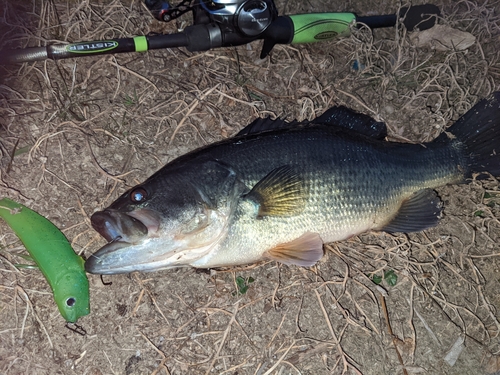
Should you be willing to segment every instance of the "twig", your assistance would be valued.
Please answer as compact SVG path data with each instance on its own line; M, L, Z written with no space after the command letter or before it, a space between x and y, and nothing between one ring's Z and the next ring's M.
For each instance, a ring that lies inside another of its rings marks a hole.
M21 286L16 286L14 290L26 303L32 311L33 315L37 321L44 332L48 340L51 349L54 347L51 339L44 325L36 313L33 308L33 306L28 296ZM26 318L26 314L25 317L23 321L23 327L21 333L21 338L23 333L24 327L24 322Z
M161 369L164 369L166 371L167 375L171 374L168 368L165 364L167 360L166 356L157 346L153 344L153 342L138 329L137 329L141 336L152 346L154 350L162 356L162 359L160 363L156 369L150 375L154 375L158 374Z
M345 353L340 343L340 341L334 331L327 313L320 296L319 292L316 289L314 290L318 300L326 322L332 336L333 340L334 340L338 351L343 362L343 369L342 374L346 373L350 365L359 375L363 375L354 365L349 362L350 357Z
M236 318L236 313L238 312L240 300L239 300L235 303L232 316L225 331L219 346L215 355L212 361L205 374L205 375L209 375L215 363L218 358L222 348L224 344L231 329L232 324L235 322Z
M400 363L402 367L403 373L404 375L408 375L408 373L405 367L402 356L401 355L397 346L397 338L394 334L391 326L388 312L386 304L385 298L381 293L380 296L380 300L387 326L389 335L392 339L392 342L396 351L397 356Z

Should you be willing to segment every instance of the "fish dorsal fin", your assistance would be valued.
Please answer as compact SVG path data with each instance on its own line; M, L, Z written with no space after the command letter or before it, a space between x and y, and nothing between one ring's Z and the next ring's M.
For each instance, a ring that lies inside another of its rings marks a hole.
M272 119L269 117L264 118L258 118L244 128L238 132L236 136L242 136L251 134L255 134L267 131L293 127L294 127L302 123L295 120L289 122L281 118Z
M404 202L395 217L386 225L381 229L388 232L418 232L437 225L441 217L442 203L434 190L430 189L424 189L415 193Z
M294 172L290 166L286 165L275 169L258 182L253 188L244 198L253 201L258 208L258 217L269 216L290 216L302 212L305 206L305 190L303 180Z
M312 121L312 123L317 124L331 125L338 126L355 131L375 139L382 140L387 136L387 129L385 123L376 121L368 115L355 112L343 106L337 106L329 109Z
M280 244L272 249L268 250L264 255L266 257L285 264L291 264L306 267L313 266L316 262L320 260L324 253L323 250L323 242L318 233L307 232L295 240L286 243Z
M329 109L318 117L311 121L306 121L298 122L297 120L287 121L281 118L272 119L268 117L264 118L258 118L240 131L236 136L241 136L260 133L266 131L284 129L300 126L310 126L315 124L330 125L352 130L370 137L381 140L387 136L387 131L385 123L377 121L367 115L355 112L343 106L337 106Z

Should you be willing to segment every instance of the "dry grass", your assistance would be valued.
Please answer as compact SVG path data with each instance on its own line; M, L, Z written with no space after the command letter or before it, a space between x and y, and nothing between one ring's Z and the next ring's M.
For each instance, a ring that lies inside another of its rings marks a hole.
M0 222L0 372L8 374L367 374L466 374L493 373L499 370L500 333L498 286L500 222L498 183L489 179L464 186L442 188L439 192L445 203L445 217L439 226L424 233L398 236L374 232L328 246L324 260L311 269L288 267L270 262L207 274L189 269L108 277L105 286L98 277L90 276L92 314L80 320L88 334L82 337L66 329L40 272L14 267L24 262L22 246L4 224ZM232 135L257 116L286 116L300 120L314 118L332 105L343 104L387 122L391 140L423 142L433 139L477 101L500 87L498 44L500 36L499 1L436 1L444 13L441 22L474 34L477 42L466 51L435 52L414 47L403 30L354 31L353 36L327 43L305 46L277 46L269 59L258 60L260 44L195 53L177 50L42 62L0 69L0 195L19 200L54 221L66 234L79 254L89 255L104 243L90 226L89 216L109 204L126 188L143 180L166 162L191 149ZM154 22L141 2L31 1L27 13L20 13L18 5L2 0L3 19L15 24L0 36L0 44L35 45L64 41L91 40L159 32L173 32L190 21L189 16L168 24ZM278 2L281 14L331 10L330 1L312 3ZM398 2L350 1L343 10L393 12ZM462 337L466 344L454 367L443 361L453 344ZM398 278L396 286L374 284L373 277L393 269ZM245 295L237 295L236 276L256 279ZM362 69L351 68L356 60Z

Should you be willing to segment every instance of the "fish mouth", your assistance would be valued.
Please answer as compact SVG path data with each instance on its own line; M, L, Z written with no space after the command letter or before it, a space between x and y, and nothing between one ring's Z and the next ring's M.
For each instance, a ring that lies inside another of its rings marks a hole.
M166 223L164 218L156 211L144 207L133 211L126 212L110 209L94 213L91 218L92 225L109 243L89 256L85 263L85 270L90 273L107 275L129 273L135 271L148 272L190 265L197 260L206 255L227 235L229 222L226 215L214 210L208 210L187 220L172 219Z
M149 209L140 209L129 212L124 212L109 209L94 213L91 218L91 223L94 229L98 232L109 242L114 242L118 240L125 242L134 243L142 239L147 236L152 237L158 230L160 223L160 218L157 212Z
M85 263L86 272L98 274L110 274L117 273L115 267L120 263L134 263L133 258L125 250L137 246L151 238L155 237L160 225L160 218L158 212L144 208L129 212L125 212L109 209L94 213L91 218L91 224L96 231L108 241L108 244L103 247L89 257Z

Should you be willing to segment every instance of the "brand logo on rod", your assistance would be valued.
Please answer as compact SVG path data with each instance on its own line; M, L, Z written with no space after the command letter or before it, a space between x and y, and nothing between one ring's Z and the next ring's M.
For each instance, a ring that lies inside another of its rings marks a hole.
M319 40L326 40L335 38L338 34L337 32L333 31L326 31L316 34L314 37L314 39Z
M117 47L119 42L113 41L95 41L93 42L86 42L71 44L66 47L66 51L74 53L91 53L108 51Z

